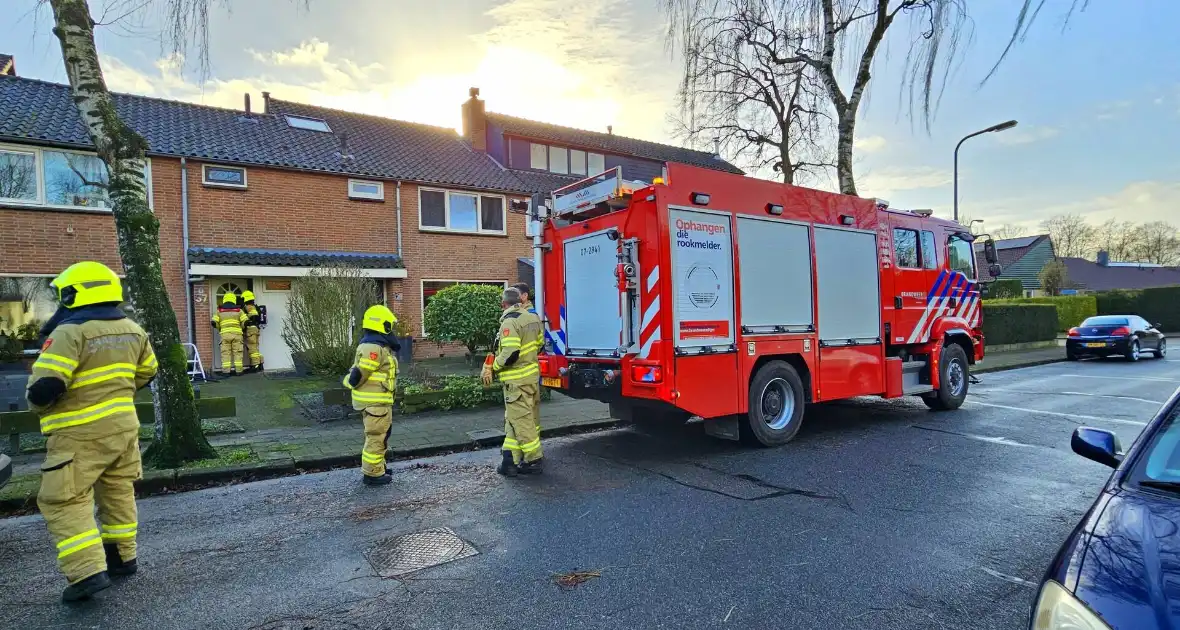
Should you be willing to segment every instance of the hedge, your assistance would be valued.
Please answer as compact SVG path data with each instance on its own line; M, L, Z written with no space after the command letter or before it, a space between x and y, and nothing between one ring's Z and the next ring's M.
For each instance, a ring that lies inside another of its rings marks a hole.
M1057 310L1053 305L1031 304L998 304L985 302L982 311L983 329L986 345L996 345L1055 340L1058 322Z
M1019 298L1023 296L1023 285L1021 279L999 279L992 282L984 284L984 297L988 299L1004 299Z
M1020 305L1025 304L1043 304L1055 306L1058 321L1056 325L1058 332L1064 332L1075 326L1079 325L1084 319L1098 314L1097 302L1095 297L1091 295L1081 295L1077 296L1066 296L1022 298L1006 300L995 300L987 303Z
M1123 290L1113 290L1095 294L1098 315L1105 315L1138 314L1141 291Z
M1139 315L1153 324L1158 324L1161 329L1166 332L1180 331L1180 286L1144 289L1139 291L1116 290L1096 294L1098 314L1121 315Z

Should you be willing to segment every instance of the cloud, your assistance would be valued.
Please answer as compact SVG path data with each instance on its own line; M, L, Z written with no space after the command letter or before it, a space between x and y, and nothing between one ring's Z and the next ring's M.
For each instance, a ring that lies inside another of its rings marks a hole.
M1055 137L1060 134L1060 130L1056 127L1034 126L1028 126L1026 127L1018 127L1014 130L1002 132L998 134L997 139L1001 144L1008 145L1019 145L1030 144Z
M877 135L867 137L854 139L854 147L865 153L871 153L880 151L886 146L887 142L883 136Z
M1059 203L1045 203L1046 195L991 199L983 202L961 203L961 211L973 217L987 220L986 226L993 227L1009 223L1026 226L1035 232L1040 231L1040 223L1050 217L1065 214L1075 214L1083 216L1094 226L1113 218L1143 223L1154 221L1165 221L1178 224L1176 208L1180 208L1180 181L1145 180L1130 183L1119 189L1092 197Z
M898 191L939 188L953 184L953 177L950 171L928 167L887 167L882 169L867 172L858 177L858 192L865 197L888 198Z

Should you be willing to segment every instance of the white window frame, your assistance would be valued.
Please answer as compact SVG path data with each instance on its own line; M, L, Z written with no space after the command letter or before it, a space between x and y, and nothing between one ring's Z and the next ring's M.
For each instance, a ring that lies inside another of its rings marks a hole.
M327 121L322 119L292 114L284 114L285 121L289 127L297 129L321 133L331 133L332 131ZM297 124L291 121L297 121L302 124ZM322 128L318 127L322 124Z
M563 147L549 146L549 166L548 170L552 173L565 175L569 173L569 149ZM560 160L556 159L558 155L562 156Z
M428 187L418 187L418 207L419 227L420 231L429 232L495 236L506 236L508 221L508 201L506 196L498 194ZM476 209L477 226L476 230L466 230L451 228L451 194L470 196L477 198ZM422 225L422 195L424 191L440 192L444 194L444 219L447 227ZM485 197L501 198L502 229L497 230L483 229L482 224L483 217L482 206L482 200Z
M569 149L569 174L588 176L588 167L587 152L583 150L575 149ZM579 171L575 166L575 154L580 154L581 171Z
M605 162L605 154L589 152L587 152L587 174L590 176L597 175L606 171ZM592 158L596 157L601 160L601 167L597 169L592 167Z
M202 174L201 181L202 185L208 187L238 189L244 189L248 188L248 173L245 167L233 165L213 164L202 164ZM219 182L209 182L207 175L209 168L226 169L236 169L242 172L243 184L234 184Z
M423 339L430 338L425 329L425 283L430 282L434 283L443 282L461 284L499 285L506 289L509 285L509 281L485 280L424 278L420 280L419 300L420 314L420 328Z
M0 198L0 205L11 207L91 213L110 213L113 209L88 206L78 206L46 203L47 195L45 186L44 151L74 154L97 158L97 153L62 148L0 143L0 151L33 155L34 159L36 182L36 200L28 200L9 198ZM154 198L152 180L152 167L151 158L145 158L145 191L149 208L154 211Z
M549 146L544 144L531 142L529 143L530 151L530 161L529 168L533 170L548 170L548 154ZM543 163L538 167L538 159ZM544 149L544 151L537 151L538 148ZM544 155L538 155L542 153Z
M373 200L384 201L384 193L383 182L374 180L350 179L348 181L348 196L350 199ZM375 185L377 188L377 192L372 194L368 193L358 192L353 189L354 184L369 185Z

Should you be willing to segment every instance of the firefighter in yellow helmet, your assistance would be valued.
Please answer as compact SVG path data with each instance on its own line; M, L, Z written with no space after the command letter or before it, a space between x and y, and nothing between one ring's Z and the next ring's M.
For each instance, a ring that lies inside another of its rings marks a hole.
M398 365L396 354L400 348L392 332L397 319L390 309L383 305L373 305L364 312L362 327L365 331L356 350L354 363L343 383L350 390L354 409L362 412L365 439L361 455L364 485L386 485L392 481L391 471L384 465L391 425Z
M238 305L238 296L232 292L227 291L217 312L211 320L213 326L221 335L221 372L230 376L236 376L238 372L243 370L243 327L248 318Z
M40 418L41 432L48 436L38 503L56 548L58 566L68 580L62 601L83 600L111 585L109 575L124 576L136 573L137 512L133 484L142 474L138 437L139 422L133 400L136 390L148 384L156 375L158 363L144 331L119 308L124 299L120 280L112 270L98 262L80 262L67 268L51 282L61 306L41 331L46 338L29 380L26 399Z
M539 339L542 329L539 318L531 317L522 304L520 292L514 288L504 290L502 304L504 310L497 335L496 352L487 356L480 378L488 386L496 374L503 385L505 403L505 438L502 449L502 460L496 471L511 478L519 473L536 474L541 472L542 448L533 408L535 404L539 373L537 358L540 347Z
M252 291L244 290L241 296L243 304L242 310L246 318L244 322L245 358L246 372L263 371L263 357L260 351L259 342L261 328L263 324L261 311L255 303L255 296Z

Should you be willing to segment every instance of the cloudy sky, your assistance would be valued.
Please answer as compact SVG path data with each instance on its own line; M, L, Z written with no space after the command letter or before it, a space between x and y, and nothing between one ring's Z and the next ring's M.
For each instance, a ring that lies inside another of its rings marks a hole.
M240 108L244 93L266 90L280 98L458 128L460 107L470 86L478 86L491 111L584 128L669 142L679 63L665 48L661 0L309 0L214 0L209 29L210 72L205 80L192 62L182 63L160 41L156 10L149 10L100 28L99 45L110 85L114 90ZM1065 212L1085 214L1097 223L1110 218L1180 221L1180 46L1170 25L1180 23L1180 3L1173 0L1095 0L1063 30L1061 16L1070 0L1050 0L1033 30L987 85L978 85L1007 41L1020 0L972 2L973 39L955 69L929 133L901 107L898 86L905 54L903 42L888 42L874 70L872 90L858 123L857 182L862 195L886 198L896 207L929 208L949 217L952 201L952 150L960 136L1014 117L1018 128L969 140L960 153L960 208L989 227L1016 222L1035 230L1041 218ZM4 0L6 20L0 23L0 52L15 54L21 76L64 82L60 53L50 31L51 15L34 0ZM101 23L104 3L126 6L130 0L90 0Z

